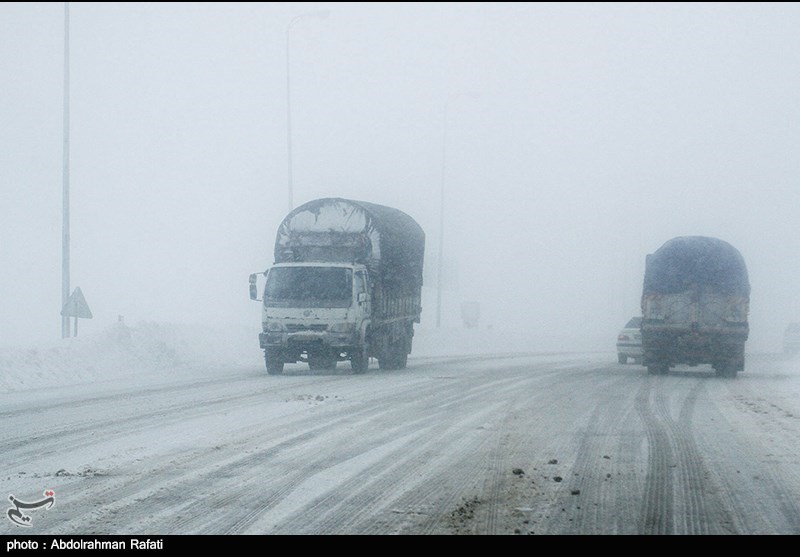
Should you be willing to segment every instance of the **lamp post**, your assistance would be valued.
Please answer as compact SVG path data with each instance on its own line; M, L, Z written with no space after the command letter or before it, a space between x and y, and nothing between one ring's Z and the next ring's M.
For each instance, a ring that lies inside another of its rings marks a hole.
M444 103L443 112L442 150L441 165L440 200L439 231L438 269L437 274L437 297L436 320L436 328L440 328L441 324L442 293L443 271L443 256L445 189L446 177L447 150L449 115L449 103L458 97L463 96L474 99L479 98L476 93L470 92L468 93L456 93L449 96Z
M295 23L303 18L312 17L323 19L327 19L329 12L328 10L321 10L298 15L291 19L286 29L286 77L287 83L286 87L287 91L287 142L288 164L288 208L290 212L293 208L293 174L292 151L292 127L291 94L291 77L290 72L291 68L290 59L290 32Z
M69 2L64 2L64 74L63 107L63 140L62 163L62 287L62 309L67 303L70 296L70 267L69 263L70 245L69 198ZM70 321L68 316L62 316L62 338L70 338Z

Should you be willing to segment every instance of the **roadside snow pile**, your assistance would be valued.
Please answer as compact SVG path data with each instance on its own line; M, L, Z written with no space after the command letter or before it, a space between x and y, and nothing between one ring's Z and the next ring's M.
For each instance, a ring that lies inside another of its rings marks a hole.
M0 348L0 392L4 392L118 379L124 377L190 370L199 366L218 365L259 364L260 356L256 340L254 349L253 334L249 329L227 329L215 330L199 327L144 322L131 327L120 322L96 335L59 340L42 347Z

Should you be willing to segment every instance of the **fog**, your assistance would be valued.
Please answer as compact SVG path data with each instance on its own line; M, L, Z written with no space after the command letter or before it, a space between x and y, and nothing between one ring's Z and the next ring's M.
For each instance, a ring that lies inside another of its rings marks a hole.
M462 301L480 301L482 329L530 331L531 349L555 343L567 350L613 348L618 328L639 311L645 256L676 235L709 235L725 240L740 250L748 266L752 288L748 350L778 351L786 323L799 319L800 183L800 5L790 4L260 3L70 3L70 290L80 287L95 317L80 322L79 335L101 331L122 316L128 324L144 321L253 327L253 349L258 352L259 306L248 298L247 276L270 266L277 227L288 210L287 28L289 32L293 205L322 197L343 197L394 206L415 217L427 234L422 328L435 328L441 236L443 269L442 327L459 328ZM64 3L1 3L0 18L0 344L31 344L60 337L64 23Z

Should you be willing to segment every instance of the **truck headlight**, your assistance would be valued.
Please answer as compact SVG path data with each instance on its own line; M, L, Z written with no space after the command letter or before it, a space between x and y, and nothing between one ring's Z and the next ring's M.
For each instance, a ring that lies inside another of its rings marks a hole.
M282 323L273 321L268 321L263 324L264 331L269 332L282 332L286 329Z
M335 323L329 326L329 332L334 333L353 333L355 330L355 323L351 322L341 322L339 323Z

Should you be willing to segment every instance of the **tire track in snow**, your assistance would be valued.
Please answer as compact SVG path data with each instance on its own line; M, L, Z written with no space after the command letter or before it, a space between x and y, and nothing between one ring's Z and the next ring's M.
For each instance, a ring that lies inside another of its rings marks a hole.
M712 459L719 493L725 496L723 502L737 532L763 534L800 533L800 459L796 451L800 431L796 416L773 408L753 408L750 401L769 395L765 390L771 383L780 388L782 393L794 384L781 376L775 377L759 373L755 373L730 381L722 381L708 384L714 386L713 394L716 404L705 412L711 427L700 429L702 444ZM753 430L760 433L755 439L749 435Z
M586 425L576 435L579 444L573 464L561 490L562 494L558 499L563 508L568 509L573 518L560 533L585 535L634 533L639 510L629 503L638 498L629 485L622 491L619 481L609 471L634 467L635 447L643 437L632 423L635 419L632 396L630 401L620 397L618 392L632 379L627 376L613 376L602 384L594 384L593 401L594 407ZM608 525L610 517L614 518L614 526Z
M648 442L648 465L643 503L638 531L643 534L665 535L674 533L673 515L674 513L673 480L674 456L667 429L661 422L651 408L651 398L659 383L667 377L649 377L643 382L635 401L635 407L644 425Z
M655 409L658 416L669 432L675 458L676 500L674 521L676 533L691 535L737 533L732 531L717 531L717 525L728 523L732 525L734 521L727 517L711 516L711 512L719 513L723 506L717 503L713 494L717 491L712 484L712 477L704 467L702 455L698 449L693 434L693 416L698 397L705 389L707 380L718 380L715 376L709 379L697 377L688 379L692 384L687 395L683 395L687 380L679 377L670 377L668 381L660 381L655 394ZM677 421L673 419L669 406L670 398L674 398L680 401L680 409Z
M574 388L571 384L564 384L563 377L569 377L576 367L572 364L539 370L534 367L516 369L510 388L502 397L514 406L504 405L503 412L491 421L499 426L492 427L490 436L471 450L472 456L448 470L445 477L433 477L404 501L406 508L417 510L417 520L412 523L413 531L430 534L452 533L453 526L445 519L453 515L458 519L456 531L484 532L483 525L494 531L498 529L499 515L509 513L508 504L501 495L508 489L508 482L520 480L511 474L511 463L527 459L529 441L538 434L545 423L538 420L524 421L525 429L512 422L518 414L534 408L538 416L560 415L564 396ZM430 494L423 499L418 494Z
M637 408L647 430L649 460L645 493L645 505L642 512L642 533L695 535L736 533L734 517L726 510L725 502L719 499L720 490L714 481L714 475L705 467L703 456L694 438L694 412L699 395L705 392L706 381L719 381L715 378L670 376L663 377L648 377L647 390L642 390L637 400ZM670 405L672 401L679 407L677 420L673 416Z
M444 397L439 385L432 386L431 414L426 417L422 423L427 427L441 429L442 425L455 421L465 433L457 437L458 441L474 427L475 420L481 421L483 415L487 412L484 401L487 392L500 393L511 392L519 387L519 381L513 377L499 377L489 384L479 382L464 389L464 385L456 383L448 386L452 394ZM320 497L313 509L307 509L304 513L307 517L303 520L288 520L287 525L303 524L301 531L293 530L289 533L323 533L334 528L349 528L351 524L358 522L361 511L357 511L355 516L348 519L347 524L342 524L338 514L320 526L316 525L314 517L321 515L331 514L331 509L355 498L359 500L357 509L372 508L374 513L376 509L384 507L389 503L385 494L387 486L407 482L407 477L417 470L412 463L409 468L404 468L404 474L393 477L379 477L375 480L355 478L343 489L338 489L329 494ZM461 416L453 418L452 413L460 408L463 414L463 408L474 402L479 411L469 413L470 417L466 420ZM451 461L454 457L454 448L446 451L446 461ZM429 474L431 466L429 461L421 463ZM395 421L401 422L405 419L400 410ZM437 443L440 447L448 441L443 438ZM380 468L377 462L371 469L371 472ZM404 462L409 460L410 453L404 458ZM369 487L369 493L364 493Z
M90 523L103 524L103 507L107 516L114 515L116 523L125 526L136 522L136 507L153 507L147 502L162 499L170 500L169 494L180 493L182 501L192 498L215 483L212 476L217 474L230 475L240 474L250 463L246 460L230 466L216 466L223 459L222 453L212 451L204 453L191 453L192 457L173 460L168 459L157 465L146 475L162 480L137 477L120 485L120 478L94 478L91 495L96 495L99 483L112 487L101 493L101 499L114 502L103 506L89 517ZM181 513L183 520L177 523L178 528L194 531L203 531L203 523L208 512L208 506L202 499L188 505L182 502L174 502L175 510ZM433 381L425 377L410 377L410 383L404 386L407 391L419 394L421 384L429 383L428 389L441 398L443 385L454 393L453 397L441 401L445 407L463 395L462 386ZM360 389L372 395L367 405L379 408L390 408L398 393L385 385L386 392L373 392L376 385L366 385L357 380ZM245 481L246 489L232 491L230 495L216 501L215 506L224 506L235 501L256 483L259 478L252 478L252 483ZM345 420L358 416L362 410L350 408L339 410L339 415ZM485 387L476 379L470 397L478 400ZM158 521L144 524L154 524L162 531L172 531L169 521ZM185 407L171 410L178 421L186 419ZM294 420L295 425L275 424L276 429L283 426L303 428L302 421ZM202 470L214 467L213 474L209 471L204 478L198 475L197 468ZM375 418L375 409L363 408L364 417L372 414L371 419ZM180 483L181 478L198 476L197 482ZM295 441L301 445L308 442L310 438L299 438ZM238 397L240 405L249 397ZM297 385L291 385L282 390L296 389ZM265 458L269 455L262 455L255 460ZM511 387L514 382L504 380ZM235 398L228 398L229 406ZM159 492L167 493L163 497Z

